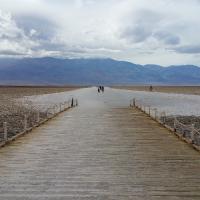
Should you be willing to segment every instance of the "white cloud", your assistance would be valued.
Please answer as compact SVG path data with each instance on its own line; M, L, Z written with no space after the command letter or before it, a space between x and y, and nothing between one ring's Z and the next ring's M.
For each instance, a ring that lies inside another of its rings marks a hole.
M30 55L31 53L31 48L37 46L37 43L32 41L25 35L24 31L17 26L15 22L12 18L11 14L9 13L0 12L0 54L3 55Z
M0 18L0 54L7 54L15 52L21 55L30 56L42 56L81 57L105 56L123 60L127 60L139 63L153 63L166 65L171 64L191 63L200 65L198 55L200 52L196 50L200 45L200 22L198 18L200 7L200 1L196 0L165 0L122 0L58 0L0 0L1 9Z
M32 37L36 35L37 35L37 31L35 29L31 29L30 32L30 36Z

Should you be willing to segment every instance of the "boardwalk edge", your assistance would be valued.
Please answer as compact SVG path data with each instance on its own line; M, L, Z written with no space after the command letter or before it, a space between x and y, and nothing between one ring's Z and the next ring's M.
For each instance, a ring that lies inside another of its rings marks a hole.
M137 106L135 101L134 99L133 104L130 104L130 107L133 107L140 111L149 117L154 121L158 123L161 127L163 127L168 130L168 131L172 133L181 140L190 145L190 147L191 147L199 152L200 152L200 146L195 145L192 140L188 139L184 137L177 131L173 128L167 125L160 120L155 117L151 116L148 112L146 112L145 108L143 111L142 106L138 105Z
M62 113L67 111L73 108L78 106L77 102L75 105L67 107L68 108L65 108L62 110L56 113L49 117L42 120L33 126L29 128L28 129L21 132L17 134L12 137L7 139L6 141L2 141L0 144L0 148L4 147L4 146L8 145L17 139L25 135L30 133L37 128L43 125L49 121L55 118Z

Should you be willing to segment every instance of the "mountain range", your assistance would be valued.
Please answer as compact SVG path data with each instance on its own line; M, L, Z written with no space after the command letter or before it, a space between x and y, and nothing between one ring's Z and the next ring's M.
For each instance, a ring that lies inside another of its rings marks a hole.
M21 59L7 58L0 58L0 84L3 85L96 85L100 84L109 85L150 85L148 84L157 85L200 85L200 67L192 65L173 66L165 67L157 65L141 65L123 61L119 61L107 58L108 59L62 59L47 57L42 58L25 58Z

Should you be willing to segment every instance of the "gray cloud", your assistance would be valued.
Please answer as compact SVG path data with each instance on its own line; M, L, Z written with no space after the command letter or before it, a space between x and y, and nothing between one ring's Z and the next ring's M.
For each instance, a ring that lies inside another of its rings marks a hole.
M17 25L20 28L24 31L26 35L30 35L31 31L31 30L35 30L37 34L33 35L32 37L36 39L44 40L48 40L55 36L56 35L57 25L51 21L43 17L31 15L15 15L14 18Z
M148 10L144 9L146 10L141 10L137 12L135 15L130 17L133 18L133 19L129 25L122 31L121 36L123 38L127 39L132 42L139 43L137 42L142 42L146 40L153 35L154 29L156 28L157 24L159 24L162 19L162 15L157 12L154 12L150 10Z
M191 45L187 45L189 46L181 46L177 48L174 49L175 51L179 53L190 54L200 54L200 45L193 45L195 46Z
M23 54L23 53L10 50L0 50L0 55L11 56L23 56L26 54Z
M4 13L0 12L0 55L11 55L15 56L20 55L28 55L31 51L30 52L31 47L35 46L36 44L28 37L26 35L23 30L18 27L15 21L9 13Z
M159 41L163 42L167 45L176 45L180 44L181 40L179 36L173 33L172 29L170 33L169 27L162 26L165 21L165 17L161 14L158 12L153 12L149 10L141 10L136 16L135 18L133 15L134 20L133 21L129 26L124 29L121 35L121 37L126 39L133 43L137 43L144 42L149 38L153 38Z
M18 41L22 39L23 39L23 34L21 33L16 33L12 35L11 34L3 33L4 34L0 35L0 40L7 40L14 41Z
M14 22L9 14L2 14L0 11L0 40L18 40L23 38L23 31L22 31L16 26L15 21Z
M151 30L150 30L145 27L141 25L136 25L133 27L127 27L123 32L121 35L121 37L126 39L134 43L137 43L145 41L146 39L152 35L152 34Z
M164 41L165 44L171 45L175 45L180 44L180 40L181 41L179 37L180 36L175 35L172 33L165 31L162 31L158 32L154 33L154 34L153 36L157 39L163 41Z
M200 63L200 59L196 55L200 54L200 40L199 36L200 32L200 22L198 18L200 7L199 0L194 0L190 1L186 0L168 0L166 1L160 0L96 0L34 0L30 1L24 0L0 0L1 9L0 12L0 55L27 56L56 56L65 57L69 56L92 57L102 56L133 61L139 63L155 63L164 65L169 64L179 64L182 62L195 64Z

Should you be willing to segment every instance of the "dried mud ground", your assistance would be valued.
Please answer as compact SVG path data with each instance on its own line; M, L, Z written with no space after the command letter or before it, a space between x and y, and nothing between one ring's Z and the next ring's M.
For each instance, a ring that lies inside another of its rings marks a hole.
M183 94L187 94L200 95L200 86L153 86L153 92L161 92L168 93ZM113 88L122 89L138 91L149 91L149 86L117 86Z
M38 111L31 103L26 103L26 107L22 102L18 101L18 99L25 97L37 95L48 94L64 92L81 88L79 87L72 87L74 86L66 87L34 87L30 86L24 87L8 87L4 86L0 87L0 141L2 140L3 134L2 136L3 128L3 123L7 121L8 127L8 137L13 137L11 136L15 135L23 130L23 120L25 115L31 116L28 118L30 125L34 124L36 120L36 115ZM39 116L43 117L44 115L45 114L41 111Z
M47 94L63 92L72 90L81 88L79 86L75 86L57 87L49 87L31 86L14 86L12 87L0 86L0 100L10 98L21 98L25 96L29 96L38 95Z

